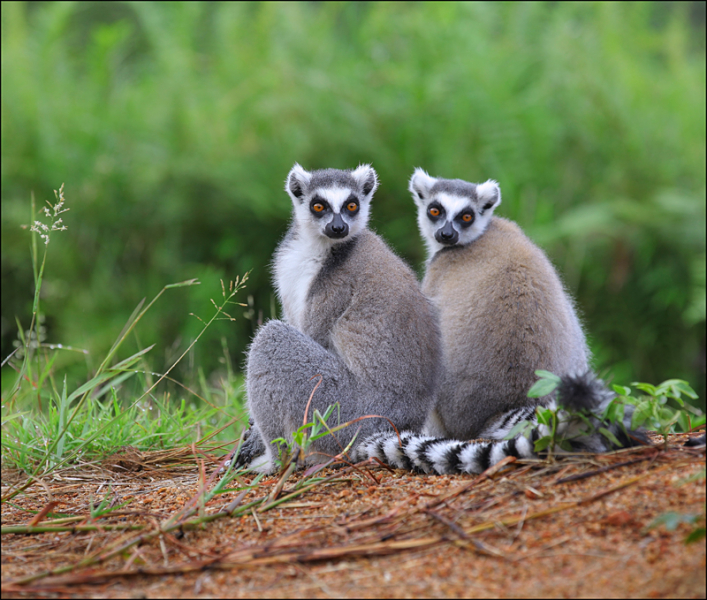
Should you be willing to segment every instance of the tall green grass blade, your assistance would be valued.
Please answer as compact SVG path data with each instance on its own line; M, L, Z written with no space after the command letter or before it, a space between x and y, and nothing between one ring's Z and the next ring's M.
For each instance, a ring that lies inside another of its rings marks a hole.
M152 344L152 345L140 351L121 361L112 367L111 366L111 371L117 371L124 370L129 368L138 362L140 358L149 352L156 344Z
M57 459L61 459L63 455L66 436L65 428L67 411L69 402L67 398L67 386L66 375L64 379L61 397L60 397L58 402L59 414L59 426L60 434L55 453Z
M128 334L136 320L147 298L142 298L131 314L123 328L115 340L108 353L110 355L116 351L121 342Z

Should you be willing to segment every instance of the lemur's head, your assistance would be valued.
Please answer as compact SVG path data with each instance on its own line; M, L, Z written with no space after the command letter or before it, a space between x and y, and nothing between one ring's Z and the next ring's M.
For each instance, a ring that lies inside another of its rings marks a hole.
M308 172L296 163L287 177L285 188L292 200L294 207L294 217L297 225L311 234L320 236L333 243L348 239L364 230L368 222L370 203L378 184L376 172L370 165L362 165L354 170L325 169Z
M418 224L428 249L430 257L443 248L469 244L480 236L485 230L495 209L501 202L500 188L496 181L490 180L480 184L476 184L457 179L444 179L431 177L424 170L417 168L411 178L409 188L418 207Z

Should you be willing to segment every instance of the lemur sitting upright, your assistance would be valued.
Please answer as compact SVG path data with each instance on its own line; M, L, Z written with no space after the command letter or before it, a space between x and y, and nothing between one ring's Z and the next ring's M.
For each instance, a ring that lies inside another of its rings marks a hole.
M308 399L313 396L307 419L311 421L315 408L323 415L329 406L338 403L337 418L342 423L367 415L381 415L391 420L399 430L420 431L433 405L441 369L441 345L437 314L431 302L421 293L414 272L367 226L371 200L378 184L376 172L367 164L350 171L329 169L308 172L296 163L287 177L285 188L293 203L293 219L288 232L274 254L274 279L286 321L270 320L258 332L248 352L246 382L249 409L253 425L236 461L264 472L273 471L276 457L271 443L278 438L292 439L292 433L302 426ZM386 419L370 417L337 432L312 442L313 462L340 453L359 428L358 442L372 434L393 431ZM312 393L318 381L321 374L321 385Z
M492 215L501 202L501 190L495 180L476 185L465 181L432 178L420 168L411 177L409 188L418 208L418 226L428 248L429 259L421 289L440 310L445 368L436 409L428 425L430 433L464 439L476 438L512 409L528 407L533 411L538 401L526 396L536 379L535 370L542 369L561 375L580 375L589 371L589 351L571 299L546 255L526 237L515 223Z
M544 426L535 427L529 440L521 436L507 441L467 442L476 438L502 440L520 420L534 421L537 404L580 410L598 429L601 414L614 396L589 370L589 351L572 301L547 257L512 222L492 215L501 200L500 188L494 180L479 184L430 177L423 169L416 169L408 185L418 208L418 225L430 253L422 290L439 309L443 344L444 370L434 410L426 424L424 436L406 432L401 447L396 436L379 435L357 448L359 460L373 455L401 468L416 468L426 472L480 472L505 456L534 457L533 442L550 431ZM611 442L596 431L585 434L586 423L564 412L558 433L570 438L572 449L602 452L612 448ZM527 397L538 368L553 372L562 378L556 396L537 399ZM635 441L620 427L602 423L626 446ZM632 408L625 411L624 426L629 427ZM631 432L634 438L643 439L642 432Z

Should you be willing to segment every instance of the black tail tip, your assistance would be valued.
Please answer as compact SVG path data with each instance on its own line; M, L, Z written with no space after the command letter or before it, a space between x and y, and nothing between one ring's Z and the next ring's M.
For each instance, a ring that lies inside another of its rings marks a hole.
M687 447L693 447L706 446L707 442L706 434L703 433L701 436L689 439L684 445Z
M613 399L614 395L611 391L607 389L604 383L594 375L591 371L578 375L566 375L562 377L557 389L557 398L558 404L566 408L576 410L586 410L591 411L596 409L604 403Z

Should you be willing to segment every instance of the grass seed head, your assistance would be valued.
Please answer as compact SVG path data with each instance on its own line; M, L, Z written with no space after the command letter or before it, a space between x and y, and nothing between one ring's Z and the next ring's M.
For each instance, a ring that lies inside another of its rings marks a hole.
M47 200L48 207L44 207L44 216L52 221L49 225L36 219L29 231L37 233L47 246L49 244L51 231L65 231L69 228L63 222L63 218L57 218L60 214L66 212L71 209L65 207L65 199L63 194L64 184L62 184L58 191L54 190L55 195L57 202L53 204Z

